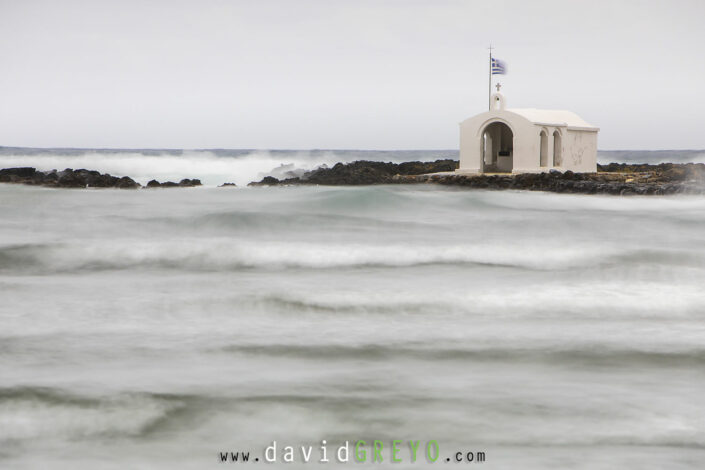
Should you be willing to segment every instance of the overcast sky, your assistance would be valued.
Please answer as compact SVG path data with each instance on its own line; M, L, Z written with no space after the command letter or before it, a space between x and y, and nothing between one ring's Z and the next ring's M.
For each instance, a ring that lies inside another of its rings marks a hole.
M0 146L172 148L270 148L447 149L458 148L458 122L487 109L487 45L495 45L495 56L507 62L510 74L500 77L509 107L570 109L600 128L600 149L705 149L705 0L617 1L295 0L0 0Z

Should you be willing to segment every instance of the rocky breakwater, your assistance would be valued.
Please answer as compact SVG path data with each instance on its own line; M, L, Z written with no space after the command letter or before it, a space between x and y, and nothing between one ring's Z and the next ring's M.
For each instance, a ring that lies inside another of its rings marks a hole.
M170 181L161 183L156 180L152 180L147 183L146 188L160 188L183 187L193 187L203 185L199 179L183 179L178 183Z
M401 183L413 178L417 182L424 182L484 189L507 189L541 191L565 193L627 195L705 194L705 164L677 164L667 163L655 165L645 164L632 165L612 163L608 165L598 165L598 173L574 173L570 171L562 172L554 170L545 173L527 174L462 175L458 174L424 175L413 177L398 176L394 179Z
M19 168L8 168L0 170L0 183L11 183L44 186L60 188L85 188L89 187L100 188L109 188L132 189L141 188L140 184L129 177L118 177L107 174L102 174L97 171L82 169L66 169L62 171L53 170L49 172L45 172L39 171L32 167L21 167Z
M456 174L457 160L438 160L434 162L411 162L399 164L379 162L361 161L345 164L339 163L331 168L320 168L305 174L301 177L279 180L270 176L258 182L253 182L248 186L279 185L348 185L433 183L471 188L499 190L504 189L542 191L565 193L630 195L705 194L705 164L697 163L680 164L666 163L656 165L646 164L620 164L598 165L597 173L577 173L553 170L544 173L506 174Z
M338 163L331 168L323 167L305 173L300 177L295 177L280 180L271 176L266 177L258 182L250 182L248 186L296 185L300 184L309 185L360 185L383 184L394 184L396 175L418 175L428 173L454 171L459 162L452 160L437 160L433 162L407 162L399 164L387 162L365 161L357 161L350 163Z
M143 187L131 178L126 176L118 177L92 170L80 169L66 169L62 171L53 170L49 172L39 171L32 167L20 167L18 168L8 168L0 170L0 183L11 183L44 186L60 188L106 188L135 189ZM199 179L183 179L178 183L169 181L161 183L155 180L147 182L147 188L193 187L203 185Z

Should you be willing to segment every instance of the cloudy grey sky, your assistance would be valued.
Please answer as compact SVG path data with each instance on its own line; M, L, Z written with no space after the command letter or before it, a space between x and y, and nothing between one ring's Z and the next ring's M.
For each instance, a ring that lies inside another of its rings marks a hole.
M600 149L705 149L705 0L638 1L300 0L0 0L0 146L22 146L220 148L300 148L421 149L457 148L458 122L487 108L487 47L490 42L496 47L495 56L508 62L509 74L500 78L510 107L570 109L601 128Z

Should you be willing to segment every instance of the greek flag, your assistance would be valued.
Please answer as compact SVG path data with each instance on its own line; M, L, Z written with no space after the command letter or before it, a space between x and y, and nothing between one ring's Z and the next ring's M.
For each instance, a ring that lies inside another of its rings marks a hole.
M492 75L497 74L506 74L506 65L503 61L493 58L491 60L491 73Z

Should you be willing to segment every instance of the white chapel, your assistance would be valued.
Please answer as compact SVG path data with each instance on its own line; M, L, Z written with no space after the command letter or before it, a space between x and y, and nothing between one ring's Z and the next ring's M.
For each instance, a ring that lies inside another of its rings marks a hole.
M596 172L597 158L597 136L599 129L586 122L573 112L561 110L519 109L506 109L506 98L499 91L499 86L497 93L492 94L490 110L470 118L460 123L460 164L457 173L533 173L544 172L554 169L561 171L586 172Z

